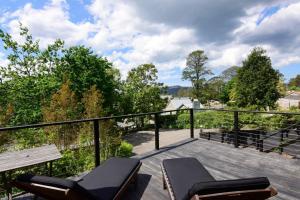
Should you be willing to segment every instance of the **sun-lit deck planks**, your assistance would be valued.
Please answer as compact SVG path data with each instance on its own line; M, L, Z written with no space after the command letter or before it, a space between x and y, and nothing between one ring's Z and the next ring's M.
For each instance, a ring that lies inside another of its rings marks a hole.
M126 195L125 199L162 199L160 200L169 199L167 191L162 189L162 181L160 164L163 159L179 157L196 157L209 171L217 180L262 176L266 176L270 179L271 183L279 192L277 196L271 199L297 200L300 199L300 160L296 159L289 159L275 153L262 153L250 148L243 148L236 149L231 145L201 139L197 140L187 140L157 151L153 151L143 155L135 156L142 159L143 165L140 171L138 188L131 187Z
M141 199L146 200L166 200L170 199L166 190L163 190L162 183L162 178L160 164L163 159L179 157L196 157L208 170L217 180L263 176L267 176L274 187L278 190L279 194L271 200L300 200L300 159L290 159L275 153L263 153L251 148L235 148L231 145L203 139L197 139L193 140L189 139L186 140L164 148L163 148L158 151L153 151L143 154L135 156L142 159L143 164L139 173L137 188L131 185L128 190L123 199L128 200L137 200ZM24 200L32 199L32 195L27 195L15 199Z

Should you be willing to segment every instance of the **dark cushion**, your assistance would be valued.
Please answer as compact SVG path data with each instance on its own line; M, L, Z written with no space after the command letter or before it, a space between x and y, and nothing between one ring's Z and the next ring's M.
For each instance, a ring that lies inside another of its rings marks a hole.
M109 200L113 199L125 182L133 172L138 166L140 162L138 159L126 158L111 158L106 161L98 167L93 170L85 176L80 180L78 182L79 185L87 190L94 198L94 199Z
M40 176L29 174L23 174L19 176L18 176L16 180L21 182L34 183L50 186L56 187L64 189L73 189L77 187L78 186L77 182L70 180L53 177L44 176Z
M209 194L226 192L239 191L247 190L264 189L270 186L270 184L269 180L265 177L259 177L257 178L238 179L236 180L225 180L217 181L203 182L195 183L189 191L189 196L190 198L196 194L201 195Z
M201 182L215 181L215 180L198 160L194 158L176 158L174 159L167 159L162 162L164 168L169 181L176 200L188 199L188 192L191 187L196 183Z

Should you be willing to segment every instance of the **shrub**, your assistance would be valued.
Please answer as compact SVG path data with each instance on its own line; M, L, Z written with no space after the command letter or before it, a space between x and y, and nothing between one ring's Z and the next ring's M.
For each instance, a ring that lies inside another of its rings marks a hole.
M190 128L190 115L188 114L180 114L180 116L179 114L176 122L178 128Z
M120 157L128 157L132 156L133 145L125 141L122 141L120 146L119 147L117 155Z
M79 173L84 171L84 164L81 159L78 159L78 155L76 155L76 152L71 150L67 150L62 152L62 158L53 163L53 174L56 176L63 176L65 177L72 176Z
M161 128L177 128L177 122L176 124L177 116L178 115L160 115L159 119Z

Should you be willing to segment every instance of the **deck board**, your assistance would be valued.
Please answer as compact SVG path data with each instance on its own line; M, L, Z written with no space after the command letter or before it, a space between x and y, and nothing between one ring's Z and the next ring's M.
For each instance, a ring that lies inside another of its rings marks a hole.
M153 151L136 156L134 157L140 158L143 164L139 173L137 187L130 186L123 199L130 200L137 200L141 199L146 200L169 200L168 192L162 188L162 176L160 166L162 159L182 157L194 157L198 159L217 180L244 178L262 176L267 176L274 187L278 190L279 194L271 199L274 200L300 200L300 159L290 159L275 153L263 153L251 148L235 148L231 145L203 139L197 139L193 140L189 139L186 140L161 149L157 151ZM32 199L32 195L27 197L23 196L22 198L16 198L23 200Z
M187 140L183 143L178 143L172 147L162 149L158 151L153 151L145 154L134 156L142 159L143 164L140 171L139 183L136 189L132 187L128 191L124 199L158 199L165 200L169 199L167 191L162 189L162 181L160 164L163 159L181 157L196 157L208 170L217 180L254 177L261 176L267 176L272 184L279 192L277 196L272 198L273 200L282 199L296 200L300 199L300 159L289 159L275 153L263 153L251 148L235 148L231 145L221 143L202 139L196 140Z

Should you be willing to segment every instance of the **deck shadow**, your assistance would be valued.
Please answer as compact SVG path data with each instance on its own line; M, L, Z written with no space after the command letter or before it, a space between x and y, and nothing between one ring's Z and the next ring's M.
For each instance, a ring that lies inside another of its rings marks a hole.
M137 181L136 185L131 185L129 186L127 191L125 192L123 197L122 199L134 200L138 200L142 199L142 197L147 187L148 186L151 179L152 175L146 174L138 174Z
M133 145L133 146L137 146L143 143L147 143L146 142L154 140L154 134L152 134L148 132L144 131L146 132L141 131L139 132L131 133L123 137L123 139L127 141Z
M162 153L170 150L184 145L195 141L199 139L195 139L189 138L190 139L186 139L182 141L166 146L162 147L161 146L159 150L154 150L147 153L145 153L141 155L135 155L131 157L136 158L137 158L142 160Z

